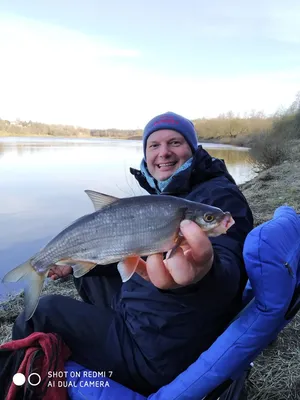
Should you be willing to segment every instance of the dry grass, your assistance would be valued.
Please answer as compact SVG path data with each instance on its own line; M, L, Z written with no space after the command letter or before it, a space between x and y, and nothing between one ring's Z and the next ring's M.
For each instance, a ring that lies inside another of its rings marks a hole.
M271 345L255 360L253 368L246 385L248 400L295 400L300 399L300 348L299 344L300 332L300 315L299 312L292 321L279 335L275 343Z
M255 170L259 171L263 171L268 169L276 165L281 165L284 161L289 160L290 154L289 149L289 145L286 141L282 140L275 140L270 136L266 135L256 139L251 148L249 152L252 161L252 165Z
M253 369L249 377L247 384L247 388L248 400L300 400L300 313L298 313L292 322L281 332L276 341L270 346L255 360ZM248 182L239 186L247 199L253 211L255 225L258 225L272 218L276 208L282 205L287 204L295 208L298 213L300 212L300 181L299 177L300 163L300 140L294 140L289 142L289 147L290 161L275 166L258 174L255 178Z
M254 215L255 225L260 224L272 218L275 210L278 207L286 204L295 208L296 212L300 212L300 181L299 177L300 165L300 161L295 161L293 162L285 162L282 164L271 168L258 174L254 179L241 185L240 188L247 199Z
M0 344L4 343L11 340L11 331L14 321L19 314L23 309L24 301L23 297L23 293L15 296L10 296L7 301L0 304ZM72 297L78 300L81 300L74 286L72 277L66 279L60 280L54 281L56 282L51 281L47 284L43 290L42 295L53 294L60 294L66 296Z

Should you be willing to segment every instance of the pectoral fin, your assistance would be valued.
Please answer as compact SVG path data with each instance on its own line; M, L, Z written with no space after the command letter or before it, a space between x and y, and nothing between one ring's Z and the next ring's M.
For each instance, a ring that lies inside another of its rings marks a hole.
M177 248L181 246L185 240L185 239L180 232L175 240L175 243L173 247L168 253L166 257L166 259L171 258L175 253L177 249Z
M87 273L97 265L97 262L96 262L81 260L67 259L63 259L55 263L56 265L61 266L67 265L72 267L73 271L73 274L75 278L79 278Z
M129 256L123 260L118 263L117 267L121 277L123 283L129 280L135 272L140 260L140 256Z

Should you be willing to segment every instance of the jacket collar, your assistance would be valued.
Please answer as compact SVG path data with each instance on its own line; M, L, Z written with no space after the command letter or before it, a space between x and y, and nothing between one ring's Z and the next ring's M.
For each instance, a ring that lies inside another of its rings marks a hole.
M223 160L211 157L203 148L200 144L194 155L192 163L190 167L174 175L170 182L163 191L162 194L178 195L182 195L190 192L194 186L201 183L220 176L224 176L232 182L235 183L234 179L229 173ZM151 194L156 194L157 192L148 184L147 180L140 170L130 168L130 172L137 180L140 186Z

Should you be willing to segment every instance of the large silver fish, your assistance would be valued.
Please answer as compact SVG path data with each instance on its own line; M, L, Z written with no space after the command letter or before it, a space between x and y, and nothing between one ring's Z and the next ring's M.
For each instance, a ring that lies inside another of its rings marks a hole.
M25 283L25 316L26 320L30 319L36 309L45 278L46 278L52 265L72 265L74 276L78 278L84 275L98 264L104 265L118 261L118 270L124 283L133 275L142 256L171 251L170 256L174 253L177 247L181 244L180 223L183 219L189 219L194 221L210 236L217 236L226 232L234 223L230 213L215 207L171 196L157 195L147 195L120 199L96 192L86 191L92 201L96 211L80 218L63 230L55 237L40 251L23 264L13 269L4 276L3 282L16 282L23 279Z

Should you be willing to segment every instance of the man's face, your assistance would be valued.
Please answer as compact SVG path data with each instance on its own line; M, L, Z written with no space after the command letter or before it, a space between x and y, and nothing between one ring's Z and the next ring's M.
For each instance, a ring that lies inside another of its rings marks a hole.
M146 151L146 159L148 170L150 173L156 180L163 181L167 179L182 165L192 156L192 151L189 145L183 136L176 131L172 130L164 129L152 133L147 140Z

